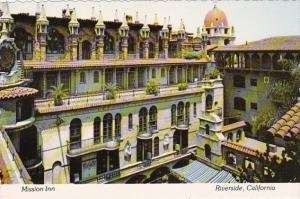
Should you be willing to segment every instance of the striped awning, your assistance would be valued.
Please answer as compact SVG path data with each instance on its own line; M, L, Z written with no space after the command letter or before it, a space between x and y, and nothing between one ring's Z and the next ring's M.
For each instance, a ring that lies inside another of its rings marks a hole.
M174 169L172 169L172 171L183 177L188 181L194 183L236 183L236 181L234 177L228 172L224 170L218 170L208 166L198 161L192 161L191 163L186 166L180 168Z

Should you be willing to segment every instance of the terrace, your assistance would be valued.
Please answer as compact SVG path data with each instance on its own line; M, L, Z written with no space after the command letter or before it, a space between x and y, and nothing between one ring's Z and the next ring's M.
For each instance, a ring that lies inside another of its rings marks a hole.
M37 113L41 114L57 112L64 111L68 111L93 107L110 105L115 104L120 104L138 101L142 101L154 99L158 99L167 97L187 95L201 93L205 91L201 86L201 84L195 83L191 83L186 90L179 91L177 86L160 87L158 95L147 95L145 91L136 89L128 90L119 92L116 98L111 100L106 100L106 93L100 92L100 93L85 95L75 96L71 96L67 98L63 99L63 106L54 106L54 99L50 99L36 100L35 103Z

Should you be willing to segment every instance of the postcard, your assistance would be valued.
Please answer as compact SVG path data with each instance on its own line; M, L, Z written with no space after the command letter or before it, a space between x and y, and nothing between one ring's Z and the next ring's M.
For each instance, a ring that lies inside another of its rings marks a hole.
M220 197L241 198L249 196L271 198L275 196L283 198L300 198L300 1L152 1L50 0L9 0L1 2L0 13L0 198L62 197L76 198L100 194L104 197L147 198L151 197L198 198L216 198Z

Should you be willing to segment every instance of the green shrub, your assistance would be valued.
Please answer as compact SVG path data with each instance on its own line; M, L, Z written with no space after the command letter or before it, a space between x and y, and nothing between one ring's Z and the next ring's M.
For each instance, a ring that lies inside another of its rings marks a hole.
M187 51L183 53L183 58L188 59L201 59L203 57L204 53L201 51Z
M184 90L186 90L188 86L188 83L179 83L178 85L178 89L179 91Z
M156 95L158 93L159 89L159 83L154 79L150 79L147 84L145 90L147 95L148 94L152 94Z
M208 79L217 79L221 74L219 70L216 69L212 71L206 75Z
M106 95L106 99L111 100L111 99L115 99L117 94L117 88L114 84L110 83L109 83L105 85Z

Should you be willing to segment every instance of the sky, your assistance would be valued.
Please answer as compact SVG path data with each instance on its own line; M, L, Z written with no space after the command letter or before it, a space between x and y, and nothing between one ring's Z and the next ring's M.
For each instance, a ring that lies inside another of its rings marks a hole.
M267 0L262 1L258 0L246 1L239 1L235 0L227 1L192 0L188 1L147 1L145 0L141 1L137 0L133 1L129 0L124 1L110 0L105 1L93 0L88 0L76 2L68 2L65 0L62 2L46 2L44 1L40 4L45 4L46 12L47 16L61 16L61 9L65 8L68 3L71 8L76 8L77 18L91 18L92 6L94 6L96 11L96 17L98 17L98 12L100 8L103 14L104 20L113 20L116 8L118 11L118 18L122 21L123 12L134 17L138 10L140 22L144 22L144 15L147 15L147 23L153 23L155 13L157 13L160 24L163 24L163 18L170 16L173 29L178 29L182 17L187 31L196 34L197 27L202 27L206 13L214 7L214 4L226 14L229 25L235 27L236 40L234 44L239 44L264 38L273 36L300 35L300 0L271 1ZM20 12L34 14L36 9L36 2L28 0L16 0L24 2L22 3L15 0L7 0L10 2L10 9L11 13L16 13Z

